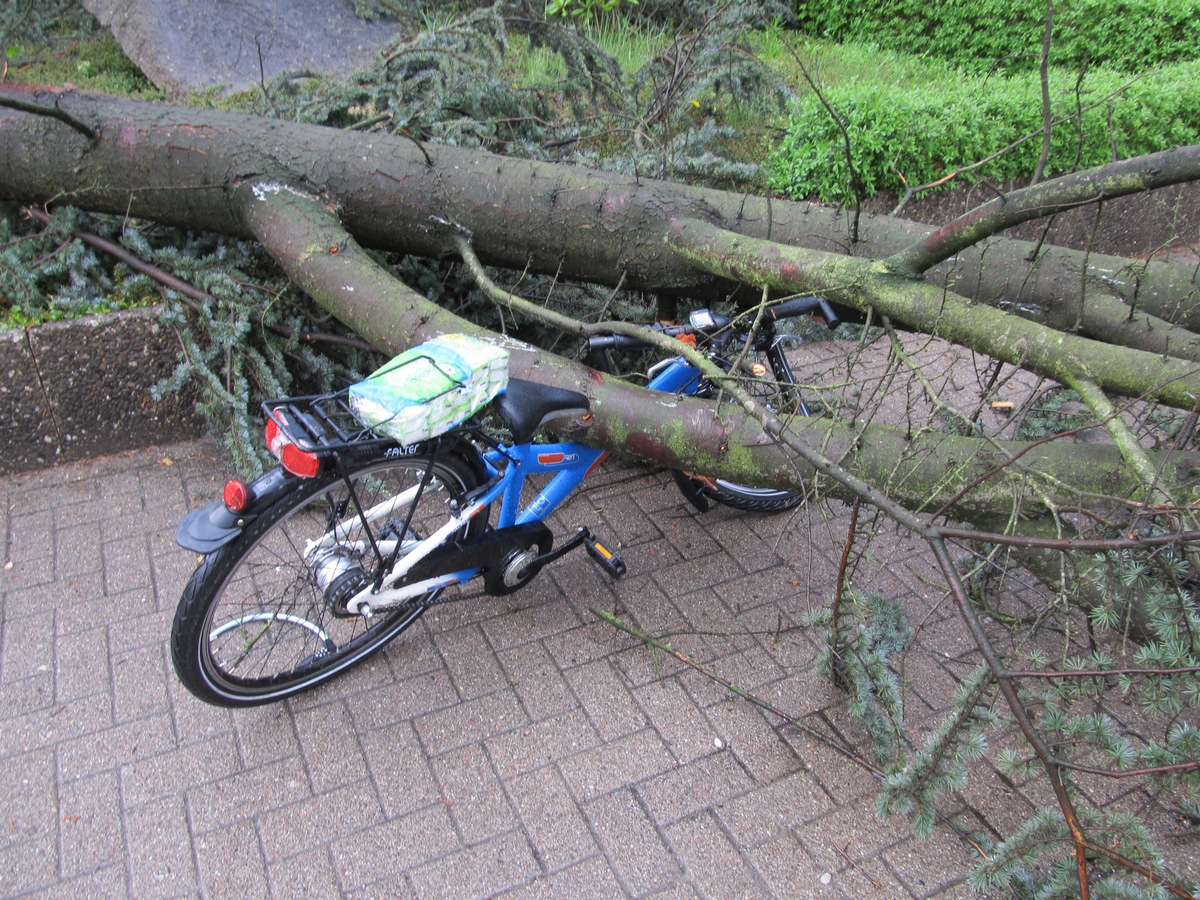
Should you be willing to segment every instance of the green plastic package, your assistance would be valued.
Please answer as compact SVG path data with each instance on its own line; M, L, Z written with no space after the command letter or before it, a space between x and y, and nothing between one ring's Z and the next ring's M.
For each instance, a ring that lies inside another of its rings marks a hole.
M361 421L378 433L404 444L414 444L444 433L467 419L506 388L508 380L508 353L503 348L463 334L447 334L404 351L368 377L348 388L350 407Z

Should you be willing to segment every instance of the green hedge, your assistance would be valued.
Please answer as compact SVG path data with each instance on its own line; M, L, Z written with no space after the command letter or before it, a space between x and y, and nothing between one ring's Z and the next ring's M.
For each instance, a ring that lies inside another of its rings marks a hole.
M956 77L950 72L927 87L898 91L889 86L851 82L829 88L825 95L846 125L858 174L869 197L881 191L904 192L905 186L896 169L911 186L933 181L954 168L981 160L1042 126L1040 85L1036 75L1005 78ZM1200 62L1171 66L1131 83L1128 76L1109 71L1094 71L1083 82L1077 100L1074 74L1060 72L1052 77L1052 104L1056 115L1073 117L1054 127L1047 175L1059 174L1124 158L1200 141ZM835 203L854 200L841 132L816 97L810 95L800 103L790 122L788 133L769 163L771 188L797 198L815 197ZM1042 148L1040 134L966 177L1000 180L1030 176ZM1078 104L1094 103L1125 86L1123 93L1084 113L1081 122L1074 114Z
M797 0L798 28L811 35L840 42L855 41L873 42L884 48L942 59L975 72L999 64L1011 71L1035 69L1041 56L1046 0L978 0L969 4L956 0ZM1157 64L1200 60L1200 0L1071 0L1054 4L1053 64L1071 68L1095 65L1139 73Z

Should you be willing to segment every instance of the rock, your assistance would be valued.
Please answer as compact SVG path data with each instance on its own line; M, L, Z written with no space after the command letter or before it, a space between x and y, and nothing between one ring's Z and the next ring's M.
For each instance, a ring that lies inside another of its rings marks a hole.
M174 0L83 0L85 8L113 33L127 55L155 85L177 99L189 92L215 87L231 91L247 90L288 71L306 70L342 78L370 64L375 55L398 36L398 25L391 18L366 22L355 17L353 0L190 0L184 4Z

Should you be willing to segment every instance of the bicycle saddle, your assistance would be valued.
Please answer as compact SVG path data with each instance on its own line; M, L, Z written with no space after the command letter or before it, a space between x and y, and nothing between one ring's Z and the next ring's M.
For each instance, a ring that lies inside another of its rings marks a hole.
M513 442L519 444L529 442L538 428L546 422L556 418L583 415L589 411L590 405L587 397L579 392L544 385L520 379L510 379L506 391L496 400L496 408L513 435Z

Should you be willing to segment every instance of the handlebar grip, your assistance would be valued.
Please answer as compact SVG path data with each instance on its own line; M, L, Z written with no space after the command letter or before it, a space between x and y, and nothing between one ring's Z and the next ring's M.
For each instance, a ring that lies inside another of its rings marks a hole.
M787 300L769 308L769 312L774 319L779 320L790 318L819 311L830 330L835 329L840 323L840 319L831 304L822 297L814 296L808 296Z
M626 335L613 334L592 336L588 338L588 347L593 350L646 347L651 345L639 338ZM654 324L643 327L647 330L654 331L670 336L676 336L693 333L696 329L687 325L668 325Z
M632 337L621 335L602 335L589 337L588 342L589 348L596 350L640 347L645 346L644 342Z

